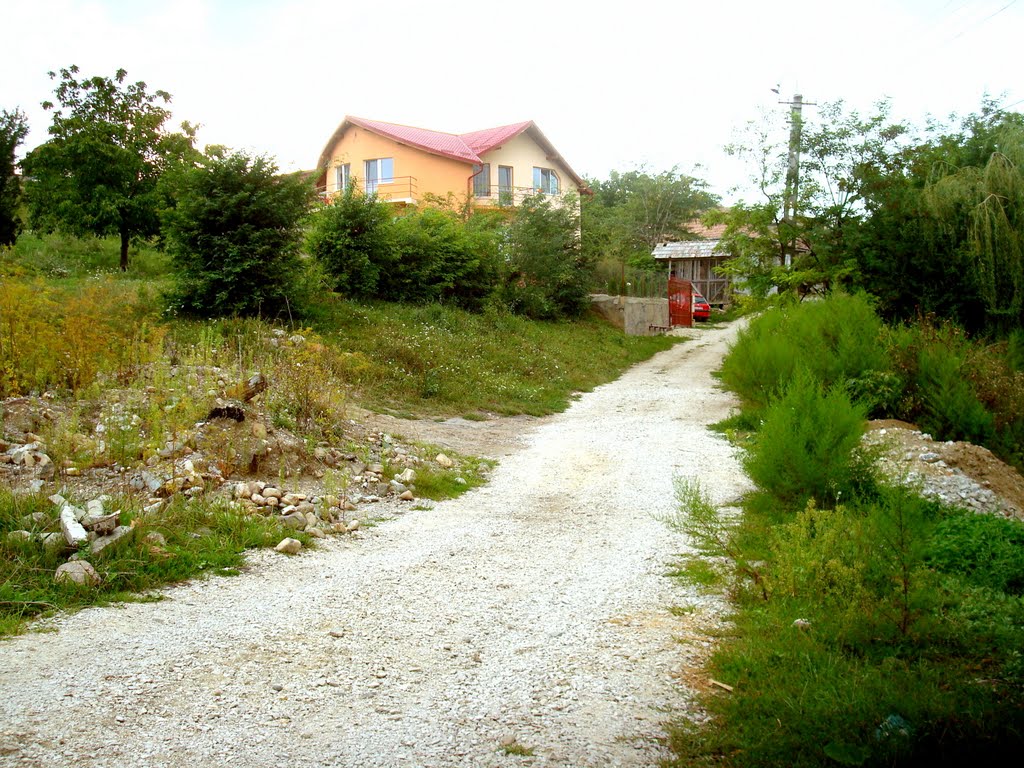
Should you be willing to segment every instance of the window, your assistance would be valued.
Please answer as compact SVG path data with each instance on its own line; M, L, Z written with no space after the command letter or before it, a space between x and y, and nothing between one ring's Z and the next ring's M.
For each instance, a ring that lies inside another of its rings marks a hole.
M498 166L498 183L499 205L506 206L512 205L513 201L513 168L509 166Z
M533 167L533 187L535 191L539 191L544 193L554 195L559 193L559 185L557 176L553 170L544 168Z
M347 164L341 164L336 167L336 190L339 192L346 190L348 188L350 180L350 164L346 163Z
M365 193L372 194L377 191L378 185L393 183L394 178L393 163L393 158L383 158L365 161Z
M475 197L489 197L491 193L490 190L490 164L486 163L482 165L473 165L474 174L473 179L473 193Z

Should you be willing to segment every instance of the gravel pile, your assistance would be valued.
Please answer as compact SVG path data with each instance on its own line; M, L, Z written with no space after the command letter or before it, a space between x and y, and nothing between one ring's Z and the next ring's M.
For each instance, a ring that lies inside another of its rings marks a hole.
M193 582L164 592L164 601L91 609L36 625L47 630L0 643L0 765L35 766L354 766L654 766L664 757L663 722L674 715L703 717L690 696L712 640L694 628L714 624L725 606L664 576L687 542L660 520L674 513L673 477L698 476L717 502L735 498L749 488L731 446L704 426L726 416L733 402L711 376L737 327L694 331L695 340L668 351L580 399L566 413L536 422L494 472L490 485L429 509L414 509L346 539L330 539L298 557L256 551L241 577Z

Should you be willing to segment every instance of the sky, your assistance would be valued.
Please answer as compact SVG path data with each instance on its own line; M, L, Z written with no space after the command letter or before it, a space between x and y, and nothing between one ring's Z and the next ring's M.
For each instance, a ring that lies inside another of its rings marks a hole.
M1018 52L1024 28L1024 0L518 0L502 3L461 0L158 0L0 0L0 109L21 108L29 116L30 132L20 154L45 141L51 116L39 104L53 97L54 82L46 73L76 64L82 76L110 76L123 67L131 80L172 93L173 123L200 123L199 142L270 155L283 171L310 169L342 117L350 115L458 133L533 119L576 172L603 179L613 170L679 171L701 177L725 200L750 199L747 169L723 151L744 124L768 114L786 116L785 102L798 92L809 102L841 101L865 114L882 98L890 99L893 117L917 122L975 111L987 93L1014 111L1024 110L1024 73ZM814 107L805 108L805 119L814 120Z

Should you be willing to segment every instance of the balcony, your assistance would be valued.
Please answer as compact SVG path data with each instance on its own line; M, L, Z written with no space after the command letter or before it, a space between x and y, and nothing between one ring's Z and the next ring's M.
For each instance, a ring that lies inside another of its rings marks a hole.
M509 208L519 206L524 199L533 195L540 191L532 187L511 187L495 185L488 187L483 187L477 183L473 185L473 203L478 208ZM553 199L561 200L561 194L550 195Z
M416 177L408 176L398 176L369 182L353 178L349 183L356 189L368 193L374 193L379 200L386 202L415 205L419 202L419 191ZM321 196L328 199L338 194L340 190L330 187L320 191Z

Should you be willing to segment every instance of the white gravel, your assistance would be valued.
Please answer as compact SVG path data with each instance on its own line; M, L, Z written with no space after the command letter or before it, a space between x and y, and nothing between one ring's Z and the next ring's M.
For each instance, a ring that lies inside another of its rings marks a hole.
M567 412L539 421L495 471L489 485L429 510L411 511L354 539L331 539L294 559L266 551L252 555L252 568L240 577L201 581L167 590L163 602L90 609L40 624L47 630L0 642L0 766L353 766L651 766L665 756L662 723L673 715L699 716L685 682L711 642L691 628L723 608L716 599L699 595L663 575L687 542L657 518L674 513L673 476L698 476L718 501L734 498L748 487L731 446L704 426L727 415L732 402L711 376L737 327L695 330L693 338L578 400ZM533 749L533 758L508 755L500 746L511 743ZM677 617L670 606L694 606L695 614Z

